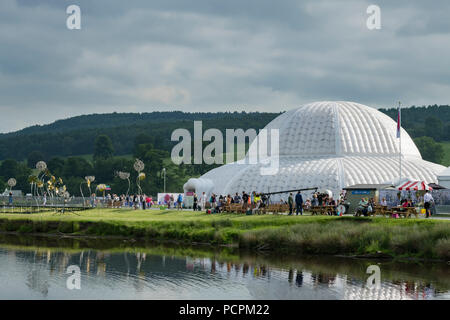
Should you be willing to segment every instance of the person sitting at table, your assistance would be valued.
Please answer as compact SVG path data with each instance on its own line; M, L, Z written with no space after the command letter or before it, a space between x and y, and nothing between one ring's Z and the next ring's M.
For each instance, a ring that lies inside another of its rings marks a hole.
M372 198L370 198L367 205L367 213L370 214L374 211L375 203L374 204L374 199Z
M335 201L331 196L328 200L328 204L326 205L330 206L330 208L328 212L328 215L334 215L335 213L336 202Z
M367 211L368 201L364 198L362 198L358 204L357 211L355 215L356 216L360 216L361 214L361 213L365 216L367 216Z
M304 207L307 211L308 210L311 208L311 200L308 198L305 203Z
M311 205L313 207L315 207L319 205L319 203L317 193L314 193L312 198Z
M408 200L404 199L406 200L402 200L402 202L401 207L406 208L408 207Z
M380 203L381 206L387 206L387 203L386 198L383 197Z

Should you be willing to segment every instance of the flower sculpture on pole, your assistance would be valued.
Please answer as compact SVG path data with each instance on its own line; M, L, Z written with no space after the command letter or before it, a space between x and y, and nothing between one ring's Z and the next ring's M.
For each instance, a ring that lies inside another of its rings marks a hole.
M105 192L106 188L107 188L105 184L99 184L98 186L97 184L96 190L97 190L103 193L103 197L105 197Z
M43 172L47 169L47 165L44 161L40 161L36 163L36 169L40 170L39 171L39 172Z
M85 202L85 198L82 189L82 184L85 183L87 184L89 191L89 197L92 193L91 188L91 183L95 181L95 176L85 176L84 181L83 180L80 184L80 192L82 196L83 200L83 204Z
M144 170L145 166L143 162L141 160L137 159L136 158L134 165L134 169L138 172L137 183L139 194L142 194L142 190L139 182L145 179L145 174L141 172Z
M33 196L34 196L34 188L35 184L37 187L38 178L36 176L32 175L30 175L28 179L28 181L30 184L30 189L31 187L30 191Z
M7 183L10 188L11 191L13 187L16 186L17 182L15 178L10 178L7 182Z
M129 194L130 185L130 181L129 176L130 178L130 173L128 172L124 172L120 171L116 173L119 178L123 180L127 180L128 182L128 187L126 195L128 196Z
M44 186L44 177L48 172L47 164L43 161L38 161L35 166L38 171L38 175L37 173L36 179L32 179L32 195L33 193L33 185L35 186L35 190L37 195L39 196L39 189L42 189Z

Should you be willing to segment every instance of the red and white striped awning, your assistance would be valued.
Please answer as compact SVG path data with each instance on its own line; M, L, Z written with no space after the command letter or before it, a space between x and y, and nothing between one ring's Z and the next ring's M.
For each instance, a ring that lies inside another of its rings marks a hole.
M405 182L401 182L403 183L396 187L399 190L434 190L428 184L423 181L407 181Z

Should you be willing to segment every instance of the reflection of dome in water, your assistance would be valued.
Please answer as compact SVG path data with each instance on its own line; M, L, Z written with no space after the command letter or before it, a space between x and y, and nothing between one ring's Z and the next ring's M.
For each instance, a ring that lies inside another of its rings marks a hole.
M276 175L261 175L260 169L268 164L228 164L212 170L208 172L198 179L190 179L185 185L185 190L205 191L220 194L229 194L245 191L268 192L313 187L325 188L336 192L347 186L355 184L376 184L399 179L399 141L396 137L397 123L386 115L373 108L353 102L325 102L311 103L289 111L277 117L265 127L270 134L270 129L279 129L279 169ZM423 160L415 144L406 131L402 129L401 147L402 153L402 176L428 182L436 182L436 174L444 170L443 166ZM270 139L268 139L268 148L270 151Z

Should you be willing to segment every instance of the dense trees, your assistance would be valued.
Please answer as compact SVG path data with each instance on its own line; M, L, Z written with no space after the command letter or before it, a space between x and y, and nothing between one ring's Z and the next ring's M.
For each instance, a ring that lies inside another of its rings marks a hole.
M436 141L440 141L445 140L442 121L438 118L434 116L432 116L426 118L424 124L424 135L432 138Z
M193 120L202 120L204 130L211 128L217 128L224 132L226 128L258 129L262 128L280 113L194 113L172 112L152 112L154 113L136 114L131 113L125 114L114 113L110 114L98 114L76 117L65 120L61 120L45 126L34 126L16 132L5 134L0 134L0 160L8 158L23 160L27 158L31 150L37 150L43 153L49 159L57 156L62 157L90 154L94 154L94 146L93 141L100 135L106 135L111 139L115 155L128 155L135 152L135 142L142 143L152 143L154 147L161 150L170 151L174 144L170 140L171 134L175 129L184 128L193 131Z
M98 135L95 141L94 151L94 155L93 153L94 160L107 159L112 157L114 153L114 149L110 138L106 135Z
M40 161L44 161L45 159L45 157L43 153L39 151L33 151L28 155L27 159L27 163L28 167L34 169L37 162Z
M426 160L437 163L441 162L444 156L444 151L442 145L438 143L435 142L433 138L425 136L423 137L415 138L414 141L419 150L421 154L423 159Z
M11 178L16 178L17 184L14 189L23 191L27 192L30 188L28 182L28 178L31 173L31 170L26 164L18 162L13 159L7 159L2 162L0 166L0 180L3 181L5 187L5 183Z

